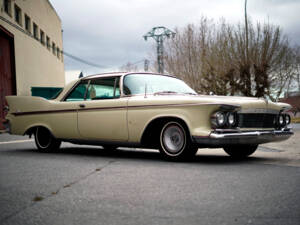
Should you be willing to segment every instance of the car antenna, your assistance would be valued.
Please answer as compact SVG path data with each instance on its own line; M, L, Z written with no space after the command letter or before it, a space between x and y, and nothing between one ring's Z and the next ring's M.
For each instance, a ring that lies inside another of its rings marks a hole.
M147 83L145 83L145 93L144 98L147 98Z

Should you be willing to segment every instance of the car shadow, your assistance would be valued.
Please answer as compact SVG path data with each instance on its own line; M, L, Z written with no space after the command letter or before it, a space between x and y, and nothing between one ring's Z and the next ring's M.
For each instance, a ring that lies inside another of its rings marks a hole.
M12 153L12 152L16 153L25 154L31 154L43 156L43 155L47 156L49 155L76 156L99 157L112 159L116 160L121 159L125 159L155 161L166 161L161 156L158 150L148 150L138 149L122 148L114 150L106 149L99 147L80 146L78 147L64 147L59 149L55 151L47 152L42 152L35 149L17 149L5 151ZM199 150L196 156L188 160L177 162L175 163L188 163L211 164L235 164L259 162L273 160L267 158L261 157L257 157L253 156L243 159L235 159L229 156L224 153L224 155L210 155L206 154L201 156L201 150Z

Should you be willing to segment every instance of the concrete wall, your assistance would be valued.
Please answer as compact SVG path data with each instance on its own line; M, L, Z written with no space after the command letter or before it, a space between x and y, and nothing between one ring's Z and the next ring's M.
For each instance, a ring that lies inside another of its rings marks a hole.
M6 0L0 0L0 24L11 33L14 35L15 56L16 78L17 95L31 95L31 87L35 86L42 87L63 87L65 83L63 57L61 53L63 47L61 21L56 12L49 2L46 0L32 0L28 1L20 0L9 1L11 5L11 16L5 12L4 1ZM60 48L57 57L57 48L54 56L52 48L48 49L46 43L43 45L40 40L40 29L44 32L45 43L47 35L50 39L50 46L54 42L56 47ZM21 24L18 24L15 20L15 3L21 10ZM26 31L25 26L25 14L30 17L30 32ZM38 37L37 39L33 37L33 22L38 26Z

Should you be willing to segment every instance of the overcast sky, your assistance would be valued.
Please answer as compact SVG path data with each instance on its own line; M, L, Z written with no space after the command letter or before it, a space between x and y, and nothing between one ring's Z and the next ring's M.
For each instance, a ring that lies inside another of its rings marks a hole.
M65 57L65 70L79 70L84 71L84 75L116 70L121 66L129 62L136 62L149 57L153 52L154 40L150 39L147 42L141 37L155 26L164 26L170 29L177 27L182 27L190 23L197 24L201 15L218 20L221 16L231 23L243 22L244 4L244 0L84 0L50 0L53 6L56 10L62 21L64 44L64 49L66 52L79 57L85 60L104 66L103 68L95 68L76 61L66 56ZM248 0L248 14L253 21L268 22L280 26L292 43L300 45L300 0Z

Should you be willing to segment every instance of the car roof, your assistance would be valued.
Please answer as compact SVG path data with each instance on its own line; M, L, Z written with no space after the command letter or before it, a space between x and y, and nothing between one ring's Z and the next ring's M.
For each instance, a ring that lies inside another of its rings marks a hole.
M81 80L92 79L102 77L121 76L123 76L131 74L142 75L156 75L172 77L173 77L178 79L180 79L175 76L167 74L152 73L144 72L112 72L108 73L103 73L99 74L89 75L85 77L81 78Z

